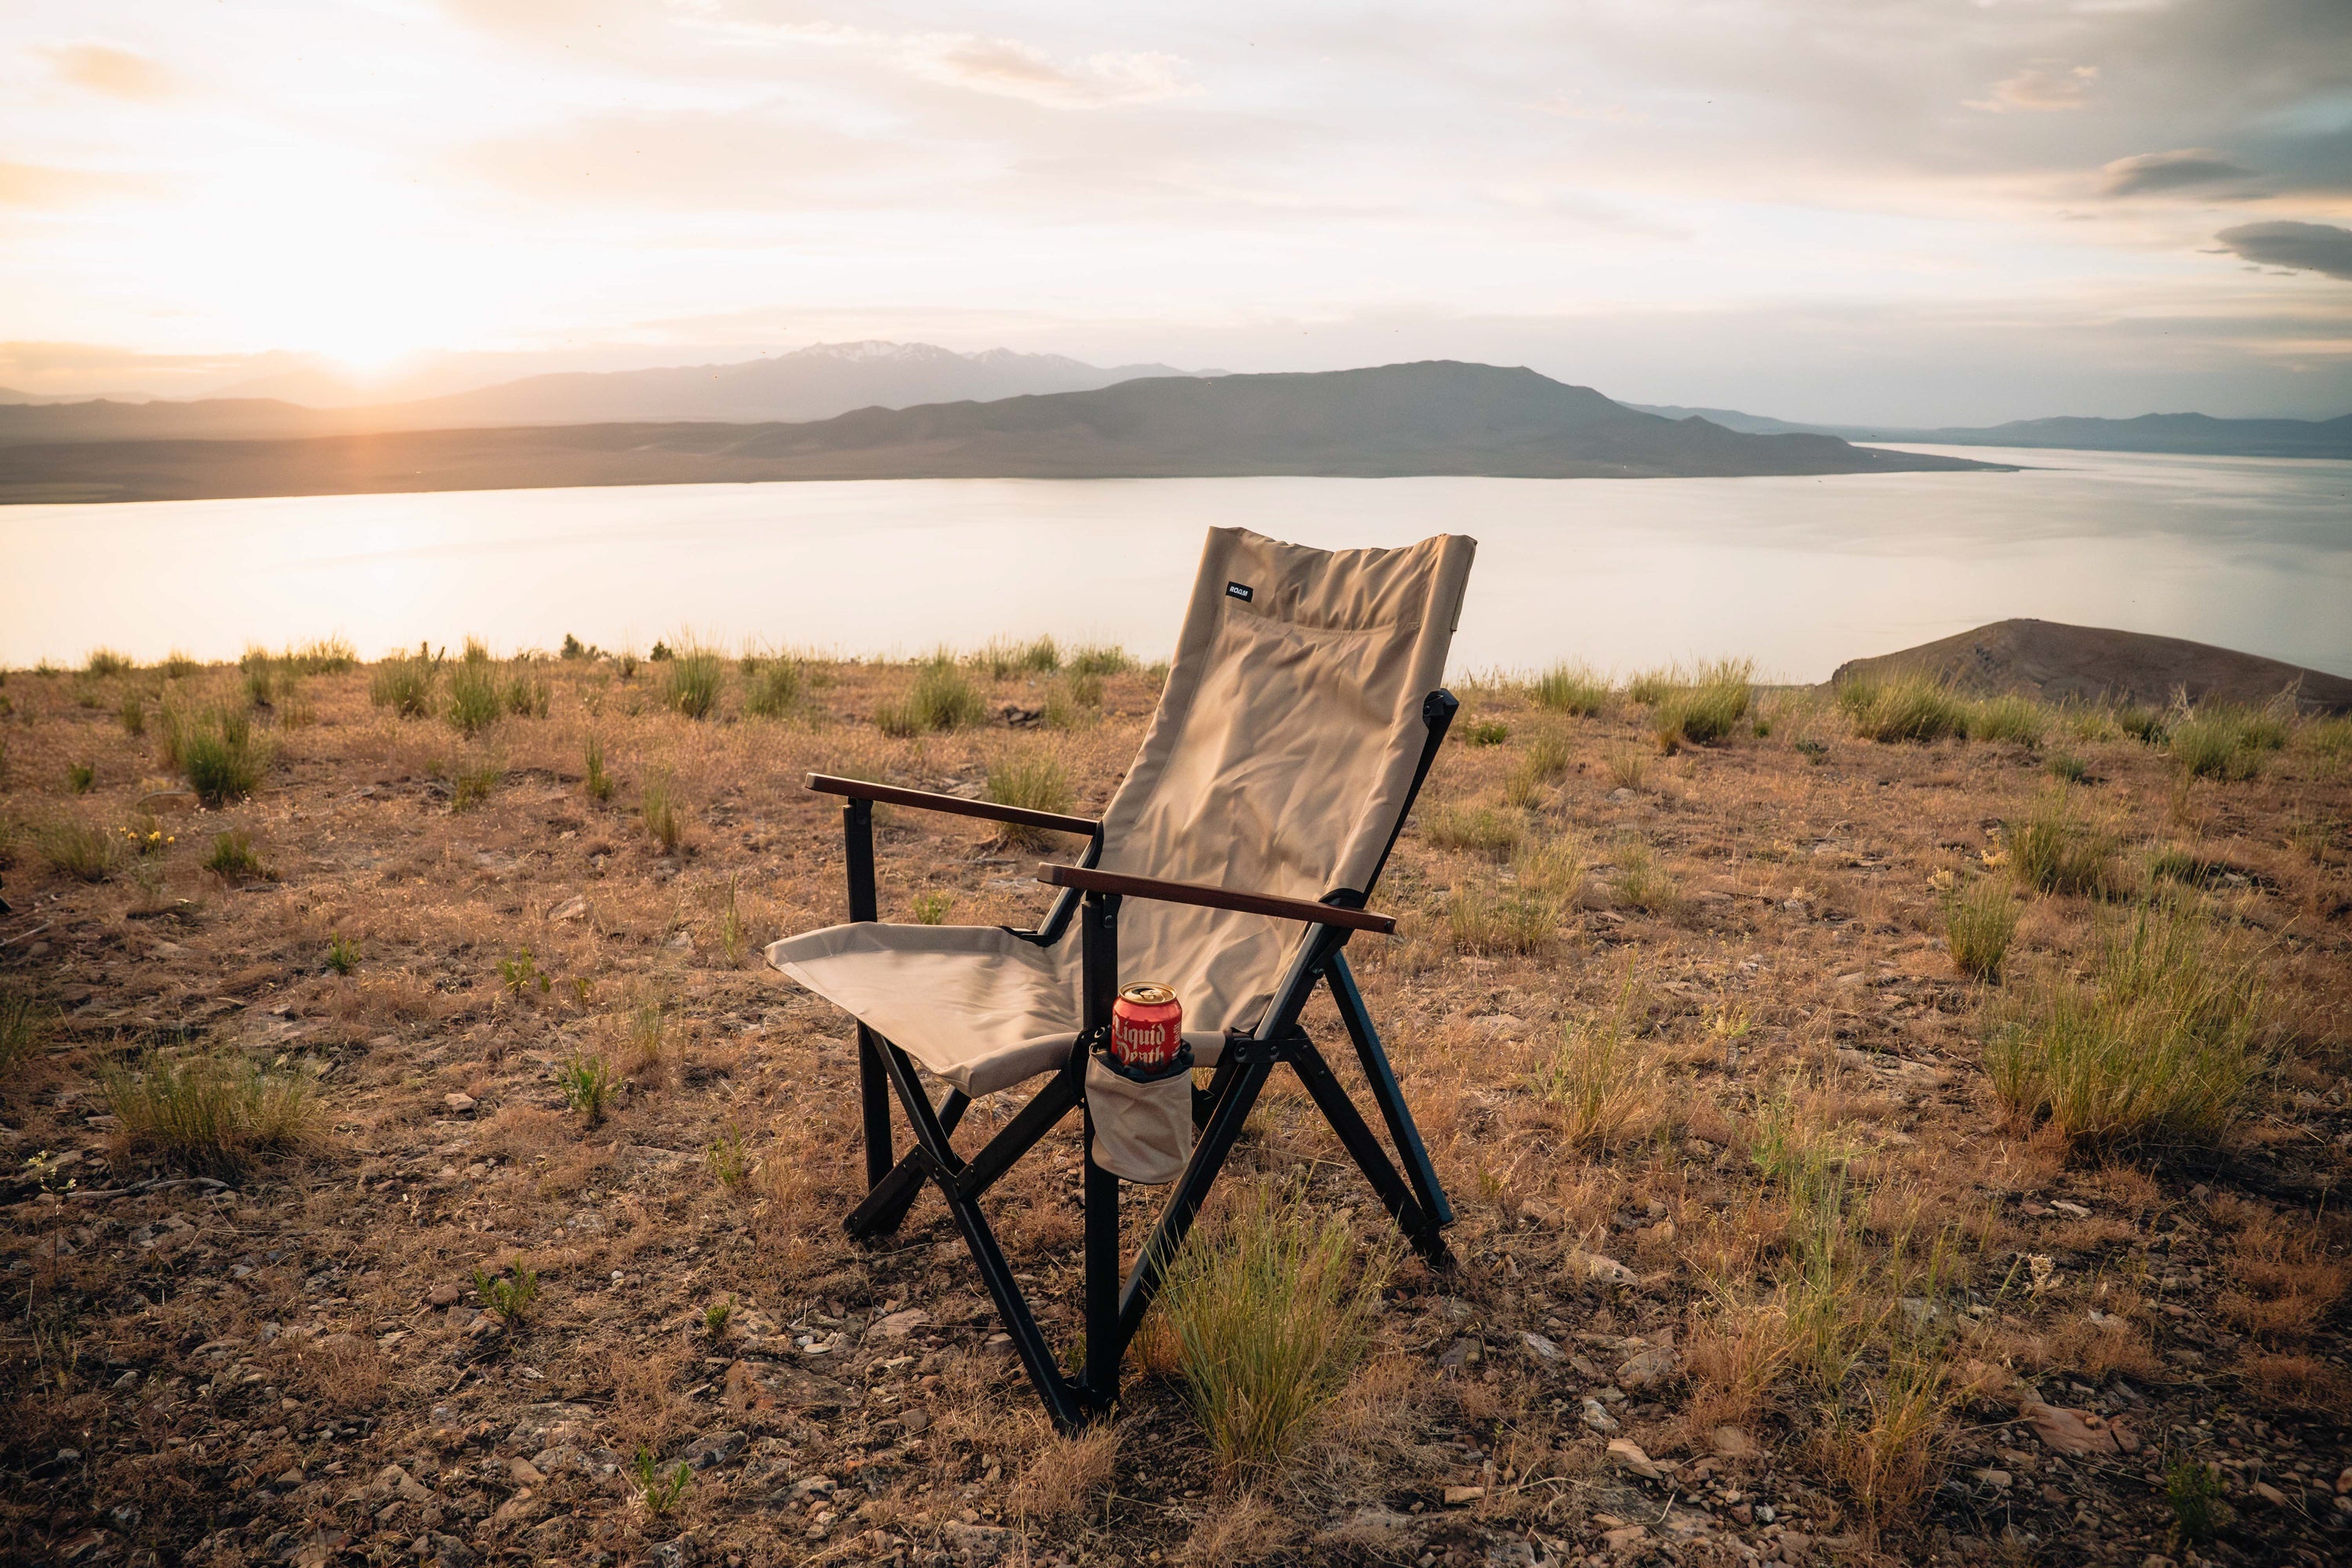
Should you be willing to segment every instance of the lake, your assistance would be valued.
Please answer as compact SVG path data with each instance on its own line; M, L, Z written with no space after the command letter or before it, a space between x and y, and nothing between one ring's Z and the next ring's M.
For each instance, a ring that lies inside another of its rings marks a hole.
M1228 523L1318 546L1402 543L1438 531L1469 532L1481 543L1454 657L1456 670L1536 668L1568 658L1622 671L1676 659L1748 656L1767 678L1818 681L1846 658L1892 650L2009 616L2031 616L2194 638L2352 675L2352 462L1919 447L2025 466L2027 471L1696 479L1311 479L925 480L524 490L0 508L0 664L74 663L100 644L150 661L176 647L207 658L332 633L365 654L479 634L497 649L556 647L567 632L615 651L690 633L712 641L856 654L903 654L1044 633L1167 656L1206 525Z

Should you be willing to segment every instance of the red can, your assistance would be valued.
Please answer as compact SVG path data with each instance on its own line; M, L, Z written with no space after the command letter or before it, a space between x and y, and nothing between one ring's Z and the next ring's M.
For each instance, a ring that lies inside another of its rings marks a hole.
M1173 988L1162 983L1139 982L1123 985L1114 1005L1110 1026L1110 1051L1118 1062L1132 1069L1157 1069L1171 1061L1181 1047L1181 1007Z

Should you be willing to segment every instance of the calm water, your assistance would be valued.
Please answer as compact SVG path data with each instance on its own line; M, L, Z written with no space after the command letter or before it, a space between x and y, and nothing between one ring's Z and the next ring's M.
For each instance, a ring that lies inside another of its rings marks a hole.
M2352 675L2352 463L1951 449L2032 466L2029 472L1661 480L1254 479L1093 481L960 480L666 487L0 508L0 663L74 662L100 644L151 660L176 647L205 658L333 633L367 653L479 634L498 648L556 646L566 632L614 649L691 631L708 638L856 653L910 652L1036 633L1118 642L1149 658L1168 653L1205 525L1228 522L1316 545L1402 543L1441 530L1472 533L1482 544L1455 648L1456 669L1537 667L1566 657L1622 670L1671 659L1746 655L1776 678L1819 680L1843 658L1897 648L2002 617L2024 616L2189 637Z

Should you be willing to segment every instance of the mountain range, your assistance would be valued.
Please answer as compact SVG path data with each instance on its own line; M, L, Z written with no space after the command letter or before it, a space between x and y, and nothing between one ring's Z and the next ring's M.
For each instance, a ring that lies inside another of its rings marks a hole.
M1646 412L1675 418L1698 416L1727 428L1753 434L1817 433L1833 435L1848 440L2037 448L2066 448L2190 455L2352 458L2352 414L2324 421L2283 418L2224 419L2194 413L2147 415L2127 419L2064 416L2013 421L1992 426L1922 428L1803 424L1731 410L1669 405L1629 405Z
M830 344L738 363L683 367L541 374L444 395L391 403L327 405L291 398L304 390L325 401L336 388L315 374L296 374L249 384L238 395L184 401L58 400L0 393L0 442L146 439L248 439L382 431L515 426L691 421L738 423L814 421L855 410L1087 390L1141 377L1178 376L1189 374L1160 363L1100 367L1059 355L1022 353L1002 348L966 354L934 345L863 342Z
M1815 434L1747 435L1699 418L1664 419L1529 371L1444 361L1327 373L1144 377L1094 390L856 411L803 423L607 423L377 432L264 439L79 440L0 444L0 500L97 500L672 483L961 477L1106 478L1245 475L1598 477L1805 475L1996 468L1958 458L1884 451Z

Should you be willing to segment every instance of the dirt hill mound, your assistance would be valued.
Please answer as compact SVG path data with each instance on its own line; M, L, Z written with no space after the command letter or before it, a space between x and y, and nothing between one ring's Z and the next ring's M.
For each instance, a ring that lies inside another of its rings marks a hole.
M2173 637L2022 618L2005 620L1895 653L1848 661L1834 673L1832 684L1853 678L1923 671L1975 695L2015 692L2053 701L2070 699L2166 703L2185 693L2192 702L2213 700L2258 704L2290 691L2304 709L2352 712L2352 680L2266 658Z

